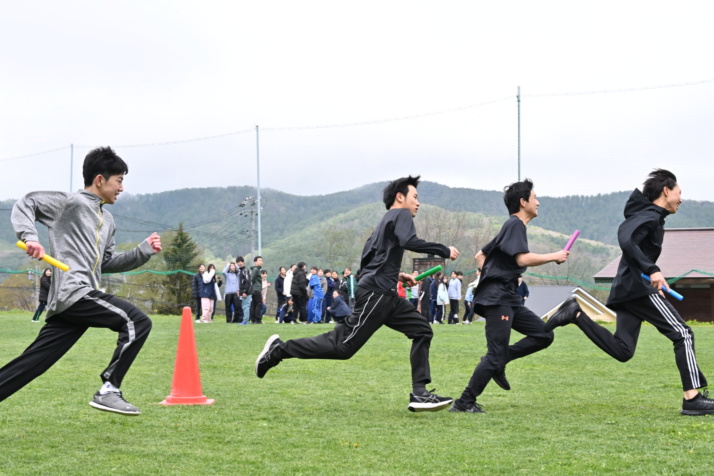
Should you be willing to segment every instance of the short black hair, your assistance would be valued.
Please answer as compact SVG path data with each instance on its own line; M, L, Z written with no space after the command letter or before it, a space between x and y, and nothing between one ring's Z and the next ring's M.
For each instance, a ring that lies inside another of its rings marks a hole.
M417 188L420 180L420 176L413 177L411 176L400 178L390 182L383 190L383 201L388 211L391 208L396 198L397 193L401 193L405 196L407 195L410 185Z
M529 201L531 193L533 189L533 183L530 179L526 179L519 182L515 182L505 187L504 188L504 202L508 210L509 214L514 214L519 212L520 208L520 199L524 199L527 203Z
M677 184L676 176L670 171L663 169L655 169L648 175L648 179L643 183L643 193L649 201L653 201L660 197L663 192L664 187L671 189L675 188Z
M304 269L306 267L306 263L301 261L300 263L299 261L297 265L298 269Z
M254 263L257 262L258 259L262 259L262 256L258 255L259 256L254 257Z
M244 264L245 261L243 256L237 256L236 259L236 263L241 262L243 262Z
M96 176L101 175L107 180L114 175L124 175L128 174L128 165L109 147L102 147L91 150L86 156L83 165L83 175L85 187L91 186Z

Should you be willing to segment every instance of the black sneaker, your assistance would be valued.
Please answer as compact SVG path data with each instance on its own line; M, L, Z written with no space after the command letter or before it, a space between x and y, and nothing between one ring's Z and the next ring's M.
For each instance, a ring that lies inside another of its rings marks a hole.
M110 392L102 395L98 391L94 396L92 401L89 402L89 405L100 410L117 413L125 415L138 415L141 413L139 409L128 402L124 399L121 392Z
M475 402L471 403L461 403L458 398L453 404L449 410L449 412L454 412L477 413L485 413L481 406Z
M696 416L714 414L714 400L707 397L709 392L705 391L704 394L699 393L694 398L689 400L683 399L683 403L681 413L683 415Z
M441 397L432 393L435 389L430 390L432 391L428 391L422 395L415 395L410 392L410 402L408 406L409 411L415 412L434 411L439 411L448 407L453 401L453 399L449 397Z
M501 388L507 391L511 389L511 387L506 377L505 372L505 367L498 371L492 376L492 380ZM482 356L481 361L483 361L486 356Z
M279 335L276 334L269 337L262 351L257 358L255 365L255 372L258 378L263 378L269 369L279 364L283 360L277 357L277 352L273 352L279 344L284 343L279 339Z
M545 331L548 332L552 331L556 327L563 326L575 322L576 316L582 311L575 297L572 296L565 300L558 310L549 318L545 325Z

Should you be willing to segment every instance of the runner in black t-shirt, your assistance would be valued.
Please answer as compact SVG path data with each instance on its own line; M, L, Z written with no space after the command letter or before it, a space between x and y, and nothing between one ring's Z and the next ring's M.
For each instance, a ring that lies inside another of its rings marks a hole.
M281 341L278 335L271 336L266 343L255 364L256 375L261 378L273 367L288 358L345 360L351 358L383 324L402 333L412 340L410 359L411 363L413 392L410 396L409 410L414 412L446 409L453 400L427 391L426 385L431 382L429 362L429 350L433 332L428 322L409 301L399 298L396 290L398 280L410 287L417 284L411 275L399 272L405 248L413 252L436 254L445 258L456 259L460 253L456 248L428 242L417 237L413 221L420 205L416 188L420 178L411 176L390 182L384 190L383 199L388 211L365 244L361 261L361 273L357 286L356 301L353 314L337 324L332 331L313 337Z
M482 393L489 381L493 379L497 384L506 390L510 389L505 373L505 365L515 359L523 357L548 347L553 342L553 332L544 332L544 322L536 315L522 304L522 299L516 292L519 276L530 266L538 266L551 262L562 263L567 259L569 252L563 250L548 254L536 254L529 251L525 226L538 215L538 204L531 180L526 180L512 184L505 188L504 201L511 215L495 238L478 252L475 258L481 271L480 281L475 291L473 300L476 311L484 317L488 352L476 367L468 385L459 399L455 400L450 412L484 413L475 400ZM514 344L509 346L511 328L527 336Z

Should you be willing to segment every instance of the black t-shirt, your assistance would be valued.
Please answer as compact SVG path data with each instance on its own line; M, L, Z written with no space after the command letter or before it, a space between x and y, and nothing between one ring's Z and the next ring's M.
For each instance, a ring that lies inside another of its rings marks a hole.
M361 272L358 287L381 293L396 293L397 283L403 255L405 249L416 252L435 254L445 258L450 257L450 249L444 245L427 242L417 237L412 215L408 209L399 208L388 210L367 241L363 250L361 262Z
M516 292L518 285L518 278L527 268L518 265L515 258L517 254L529 252L525 225L517 216L512 215L504 224L495 238L480 250L486 255L479 283L474 293L473 302L478 306L504 305L509 306L522 306L522 299Z

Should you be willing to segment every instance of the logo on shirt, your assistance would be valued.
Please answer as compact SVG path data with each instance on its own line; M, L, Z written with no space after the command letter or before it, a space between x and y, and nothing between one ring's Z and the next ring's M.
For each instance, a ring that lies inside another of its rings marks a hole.
M509 320L509 316L505 315L503 315L502 314L501 319L507 321Z

